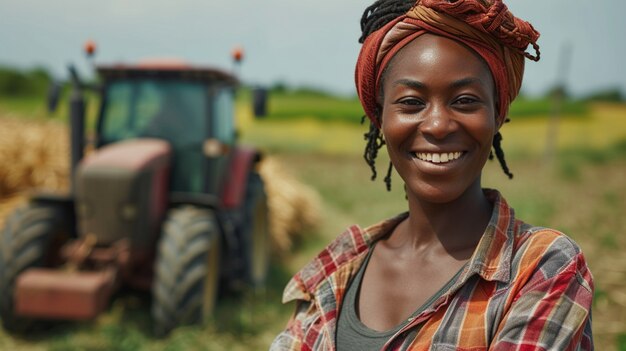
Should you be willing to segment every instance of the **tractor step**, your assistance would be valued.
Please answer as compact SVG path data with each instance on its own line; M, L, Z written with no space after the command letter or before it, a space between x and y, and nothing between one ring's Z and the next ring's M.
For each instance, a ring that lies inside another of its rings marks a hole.
M15 303L14 307L16 315L27 317L31 317L51 319L61 319L80 320L93 319L106 308L109 299L114 289L116 277L116 271L112 268L101 271L80 271L72 272L59 270L32 268L24 272L17 277L14 299Z

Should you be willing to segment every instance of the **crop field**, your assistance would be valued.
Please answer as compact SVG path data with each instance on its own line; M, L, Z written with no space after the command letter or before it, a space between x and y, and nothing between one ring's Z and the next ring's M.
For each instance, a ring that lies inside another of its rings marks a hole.
M289 103L274 100L270 111L278 115L254 121L243 101L238 107L241 141L261 147L285 176L297 180L315 190L320 201L315 226L302 226L298 235L273 261L271 279L266 289L222 298L217 313L207 325L179 328L165 339L154 339L151 334L149 296L123 291L116 296L105 314L91 322L56 324L49 330L26 335L10 335L0 329L0 350L249 350L265 350L289 318L293 307L280 304L282 289L292 274L346 227L355 223L365 226L407 209L400 178L394 175L391 192L387 192L381 179L370 181L370 171L362 159L363 137L366 127L340 117L332 119L334 107L349 119L354 119L352 102L334 100L328 108L319 107L330 98L299 96L312 101L308 113L300 103ZM626 351L626 237L623 233L626 221L626 106L617 104L575 104L565 110L558 124L554 153L547 153L549 107L542 103L536 106L518 105L519 111L535 111L512 116L513 121L503 127L503 147L515 178L509 181L502 173L496 161L485 166L483 186L499 189L515 209L517 216L532 224L554 227L568 234L582 247L595 279L595 294L593 316L596 350ZM15 173L21 160L16 150L9 157L1 142L9 138L0 130L0 219L23 200L25 192L54 177L44 166L20 170L19 178ZM23 119L31 112L41 114L11 131L11 139L17 132L25 146L37 144L29 130L43 128L63 136L46 148L47 154L18 150L31 158L66 157L61 154L67 147L62 125L56 121L46 121L44 110L26 102L15 103L0 100L0 128L6 120ZM378 169L386 169L387 161L381 152ZM28 186L19 184L15 179L32 179ZM49 187L64 188L66 184L50 182Z

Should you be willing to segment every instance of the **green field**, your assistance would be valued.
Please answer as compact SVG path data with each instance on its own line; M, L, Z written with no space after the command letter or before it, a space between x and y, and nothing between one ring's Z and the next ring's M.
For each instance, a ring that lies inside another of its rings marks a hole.
M288 319L293 307L280 305L281 290L291 275L345 227L355 223L364 226L407 209L400 179L394 176L392 192L386 192L382 180L371 183L369 170L361 158L365 128L352 120L361 118L353 100L334 99L318 95L294 97L293 102L285 95L270 99L272 115L264 120L253 120L243 95L237 108L242 142L257 145L279 161L296 177L315 188L323 198L322 221L318 227L307 232L295 251L273 264L271 281L266 290L223 299L213 321L204 326L179 328L167 338L159 340L152 338L149 314L149 297L128 292L119 294L104 315L92 322L58 324L49 331L13 337L0 330L0 350L265 350ZM558 130L557 153L548 159L545 155L550 104L542 101L541 107L524 106L534 114L521 114L503 129L505 151L515 178L508 181L495 162L487 164L482 185L499 189L515 209L519 217L533 224L555 227L569 234L582 246L594 274L596 289L594 305L594 332L597 350L626 350L626 238L622 233L626 223L623 215L626 209L626 106L604 104L578 105L561 119ZM6 102L0 99L0 114L26 115L39 107L27 102ZM381 156L378 169L386 169L387 162Z

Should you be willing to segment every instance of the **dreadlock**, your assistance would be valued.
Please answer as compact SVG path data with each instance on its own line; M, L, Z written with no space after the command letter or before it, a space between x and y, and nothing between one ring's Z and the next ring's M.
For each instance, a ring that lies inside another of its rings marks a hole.
M377 0L370 6L366 8L361 18L360 24L362 32L361 36L358 41L362 44L369 35L382 27L394 19L408 12L415 4L417 0ZM370 121L369 131L363 135L366 142L364 154L364 159L369 166L372 172L371 180L375 180L377 176L375 161L379 150L385 143L380 130ZM488 155L491 161L494 153L504 173L512 180L513 175L510 171L504 157L504 152L501 146L502 136L498 131L495 136L492 145L495 150ZM391 188L391 179L392 165L390 161L387 173L384 179L388 192ZM361 123L365 122L366 116L363 116ZM507 118L504 122L510 122ZM376 118L380 118L380 114Z
M381 147L385 145L385 142L379 129L372 123L370 123L369 130L368 132L364 134L364 138L366 141L366 145L364 154L364 158L366 162L369 166L372 172L371 180L375 180L377 176L375 162L378 152ZM384 179L385 184L388 191L392 190L391 189L391 175L393 167L391 162L389 162L388 170ZM361 123L363 124L366 119L366 116L362 116Z
M494 137L493 143L493 147L497 158L503 171L508 177L510 179L514 178L512 173L511 173L505 160L504 152L501 146L502 136L498 131ZM489 159L492 160L493 158L493 153L491 153Z
M359 39L359 43L363 43L367 37L373 32L379 29L389 22L405 13L415 4L415 0L378 0L374 3L365 9L360 22L362 33L361 37Z
M375 165L375 160L378 154L378 150L385 144L384 140L381 135L380 130L372 123L370 123L369 130L368 132L364 134L364 138L366 141L366 145L363 157L370 168L372 172L371 180L375 180L377 176L377 173ZM361 123L363 124L367 116L362 116Z

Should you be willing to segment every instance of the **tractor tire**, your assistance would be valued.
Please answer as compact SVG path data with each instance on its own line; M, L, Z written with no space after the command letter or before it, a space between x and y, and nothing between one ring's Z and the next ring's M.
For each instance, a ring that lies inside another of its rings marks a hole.
M221 236L214 212L208 209L202 209L190 206L170 210L168 217L164 223L158 249L155 265L155 273L153 285L152 311L155 334L160 337L167 335L170 331L180 325L201 323L212 314L216 304L219 288L221 257Z
M267 198L263 181L258 173L253 172L249 174L247 185L245 201L243 208L243 220L241 225L240 238L243 248L244 272L244 278L249 285L254 288L259 288L264 286L268 275L270 259L270 248L269 221Z
M0 317L5 330L12 332L24 332L34 329L37 325L33 319L16 316L14 312L14 293L16 278L27 269L34 267L43 267L54 253L50 252L54 242L65 235L70 236L65 214L62 210L48 206L30 204L17 210L8 218L0 239Z

